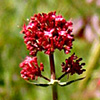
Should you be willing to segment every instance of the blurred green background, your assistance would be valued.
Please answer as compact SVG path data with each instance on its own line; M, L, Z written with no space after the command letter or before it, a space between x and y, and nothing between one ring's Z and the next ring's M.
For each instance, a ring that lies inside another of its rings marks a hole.
M86 77L83 81L77 82L65 87L59 87L58 85L58 94L59 100L100 100L100 0L0 0L0 100L52 100L52 96L51 87L47 87L45 88L41 87L37 87L33 85L31 85L25 81L20 77L20 71L19 64L26 56L29 52L26 48L25 43L24 45L23 35L19 33L24 23L27 23L27 18L30 18L33 14L38 13L44 12L47 13L51 11L55 11L56 9L57 14L61 14L67 20L72 20L74 24L73 34L75 35L75 40L73 44L73 49L71 50L71 54L75 52L78 57L82 57L84 62L86 63L86 66L84 67L87 71L82 75L76 75L70 76L69 80L74 79L81 77L86 76ZM66 55L65 56L62 50L61 52L57 50L56 49L55 56L56 74L58 78L61 74L61 62L63 61L70 56L70 54ZM45 70L42 74L50 78L50 72L48 56L40 52L38 54L38 64L42 61L45 66ZM45 83L45 81L39 78L38 79L40 83L40 81ZM61 81L66 81L68 77L66 77Z

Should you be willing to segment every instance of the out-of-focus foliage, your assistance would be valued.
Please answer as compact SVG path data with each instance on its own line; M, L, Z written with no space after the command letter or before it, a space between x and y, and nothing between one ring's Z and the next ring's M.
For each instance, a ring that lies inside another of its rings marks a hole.
M23 39L23 35L19 33L21 30L23 24L27 22L27 18L31 18L29 17L36 13L47 12L48 12L56 10L58 15L59 14L63 15L68 21L69 19L74 21L74 27L76 30L72 33L75 34L75 39L72 52L75 52L77 56L82 57L86 65L85 67L87 71L84 74L85 77L86 75L86 79L80 82L77 82L66 87L58 87L59 100L99 100L100 98L100 83L97 82L100 80L100 58L100 39L100 0L0 0L0 100L52 100L51 89L51 87L43 88L34 86L27 83L20 77L20 72L19 63L24 59L27 54L28 56L28 52L24 43ZM58 78L61 74L61 65L60 67L61 62L65 60L69 55L64 55L63 51L60 51L56 50L55 54L55 58L56 72ZM43 73L45 76L50 77L48 56L40 52L38 54L38 64L41 60L45 66L45 70ZM75 75L70 77L70 79L74 79L78 77L83 77L81 76ZM98 16L94 19L94 23L93 20L93 16ZM40 83L40 81L44 82L44 80L38 79ZM67 80L67 77L62 80ZM90 40L91 38L92 36L92 40Z

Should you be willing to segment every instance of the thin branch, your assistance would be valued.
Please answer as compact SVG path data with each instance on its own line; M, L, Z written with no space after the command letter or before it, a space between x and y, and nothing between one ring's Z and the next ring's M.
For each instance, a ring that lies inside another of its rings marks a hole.
M68 72L65 72L65 73L61 75L58 79L59 80L63 78L67 73L68 75Z
M47 84L35 83L28 80L26 80L27 83L32 84L37 86L46 87L50 85L51 84Z
M50 79L42 75L41 76L41 77L50 82Z
M70 85L70 84L80 80L82 80L86 77L81 77L83 78L79 78L68 82L62 82L58 84L61 86L65 86Z

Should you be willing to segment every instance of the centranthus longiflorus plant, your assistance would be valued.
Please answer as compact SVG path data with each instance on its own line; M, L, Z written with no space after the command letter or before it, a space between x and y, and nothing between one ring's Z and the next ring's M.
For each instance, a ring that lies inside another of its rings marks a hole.
M21 33L25 34L24 35L24 41L29 52L30 56L26 56L25 60L24 61L20 63L20 68L22 68L21 72L21 77L28 82L37 86L43 86L41 87L51 86L52 88L53 100L58 100L57 89L57 85L64 86L66 86L76 81L78 81L84 79L84 77L70 81L64 82L59 81L65 76L68 75L78 74L79 75L83 73L86 70L81 67L85 65L85 63L81 63L79 62L83 59L82 58L78 58L74 53L68 58L64 60L66 61L61 63L62 71L62 75L57 78L55 72L56 72L55 69L54 59L54 55L53 55L56 49L61 50L59 51L63 50L66 56L69 53L72 48L72 43L74 40L72 33L73 28L72 27L73 23L71 21L67 21L60 15L56 15L56 11L55 11L47 14L46 13L38 14L33 14L35 15L31 17L27 25L24 24ZM47 55L49 56L51 77L49 78L48 78L45 76L43 76L42 72L45 71L44 68L45 64L44 66L42 62L38 66L38 61L37 54L39 51L43 52ZM46 80L47 80L47 84L38 83L34 83L33 80L38 80L38 77L43 78Z

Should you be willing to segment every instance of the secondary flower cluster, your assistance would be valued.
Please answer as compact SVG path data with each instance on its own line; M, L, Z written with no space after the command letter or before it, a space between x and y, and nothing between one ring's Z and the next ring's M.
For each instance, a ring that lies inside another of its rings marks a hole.
M23 28L21 32L22 33L24 33L24 41L26 45L28 50L30 51L30 55L36 55L38 51L43 51L47 54L49 55L54 52L55 49L64 50L66 54L70 52L70 50L72 47L72 41L74 40L72 34L71 36L72 28L72 23L71 21L67 21L60 15L56 16L56 12L51 12L47 14L46 13L38 14L34 14L36 15L32 16L27 26L24 24Z
M33 79L37 79L38 76L41 76L41 71L44 71L44 67L42 63L40 63L40 68L38 65L37 61L37 57L29 57L27 56L25 60L21 63L20 62L20 67L23 68L21 72L21 77L25 79L26 80L30 79L33 80Z
M86 69L82 69L82 66L86 64L84 63L79 64L79 62L83 59L81 58L77 58L79 57L75 56L75 52L73 55L70 55L72 56L65 60L66 63L63 62L62 65L62 72L70 73L72 75L76 73L78 74L82 74L85 70Z

